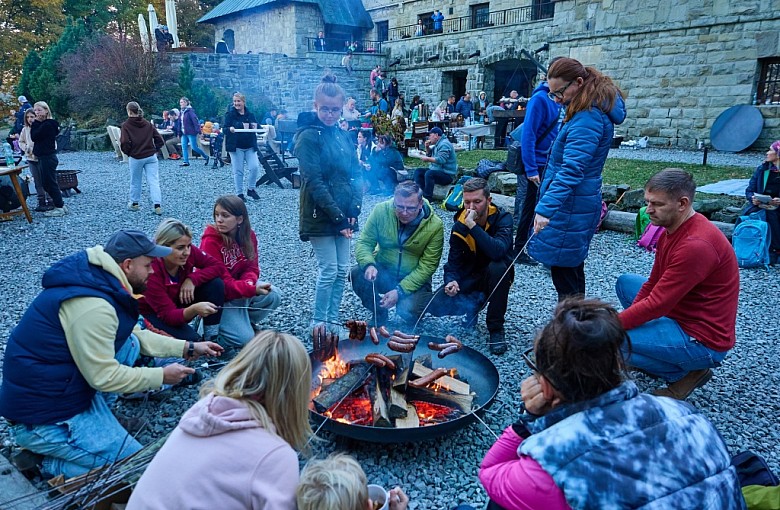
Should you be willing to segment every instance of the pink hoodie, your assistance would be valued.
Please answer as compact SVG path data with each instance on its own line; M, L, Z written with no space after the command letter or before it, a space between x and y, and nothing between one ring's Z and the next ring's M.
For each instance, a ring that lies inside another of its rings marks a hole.
M127 510L148 509L239 509L296 510L295 492L299 479L297 454L281 437L262 428L251 416L245 405L237 400L211 394L198 402L187 411L176 428L148 467L135 488L127 506Z
M518 455L518 449L523 440L510 426L504 432L500 438L487 453L480 466L479 478L492 501L507 510L570 510L561 489L557 487L552 477L531 457Z

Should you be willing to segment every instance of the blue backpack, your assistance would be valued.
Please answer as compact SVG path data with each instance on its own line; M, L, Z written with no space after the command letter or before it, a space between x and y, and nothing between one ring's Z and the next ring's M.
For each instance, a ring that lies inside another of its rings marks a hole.
M769 243L770 235L767 222L761 220L759 213L753 213L749 216L741 216L740 221L735 228L732 237L732 242L735 252L738 264L740 268L767 268L770 260L769 253Z

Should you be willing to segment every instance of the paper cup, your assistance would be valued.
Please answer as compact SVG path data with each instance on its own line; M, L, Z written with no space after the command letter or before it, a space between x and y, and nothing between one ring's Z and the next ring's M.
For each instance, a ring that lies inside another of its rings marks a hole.
M249 123L245 122L243 124L243 128L245 129L249 129L250 125Z
M382 504L379 508L379 510L388 510L388 494L386 490L382 487L378 485L372 484L368 484L368 494L370 499L374 502L381 502Z
M256 129L257 127L257 123L250 123L250 128L252 129Z

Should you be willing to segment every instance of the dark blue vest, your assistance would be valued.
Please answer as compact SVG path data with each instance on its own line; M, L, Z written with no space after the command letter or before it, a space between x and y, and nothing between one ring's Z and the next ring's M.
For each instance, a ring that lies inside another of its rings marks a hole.
M63 259L48 270L43 279L44 290L36 297L8 339L3 368L3 380L0 389L0 414L9 420L32 425L56 423L71 418L87 409L96 392L82 376L72 357L58 316L61 302L78 297L96 297L106 300L116 311L119 321L116 337L105 340L113 342L115 352L120 349L131 333L138 317L137 301L124 289L118 279L99 267L89 264L86 252L82 251Z

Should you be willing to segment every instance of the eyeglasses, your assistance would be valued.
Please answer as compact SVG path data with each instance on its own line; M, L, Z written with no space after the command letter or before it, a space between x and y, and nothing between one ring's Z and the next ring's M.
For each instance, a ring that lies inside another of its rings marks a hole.
M558 383L553 380L548 374L546 374L539 369L536 363L534 348L535 347L531 347L520 354L527 366L536 374L544 376L547 381L556 389L563 392L562 386Z
M557 91L552 91L548 92L548 96L551 100L555 100L557 99L562 100L564 96L564 93L569 86L577 80L572 80L562 88Z
M416 211L420 209L420 204L413 206L404 206L394 203L394 207L397 212L402 213L411 213Z
M340 115L343 108L339 107L318 107L318 112L323 114Z

